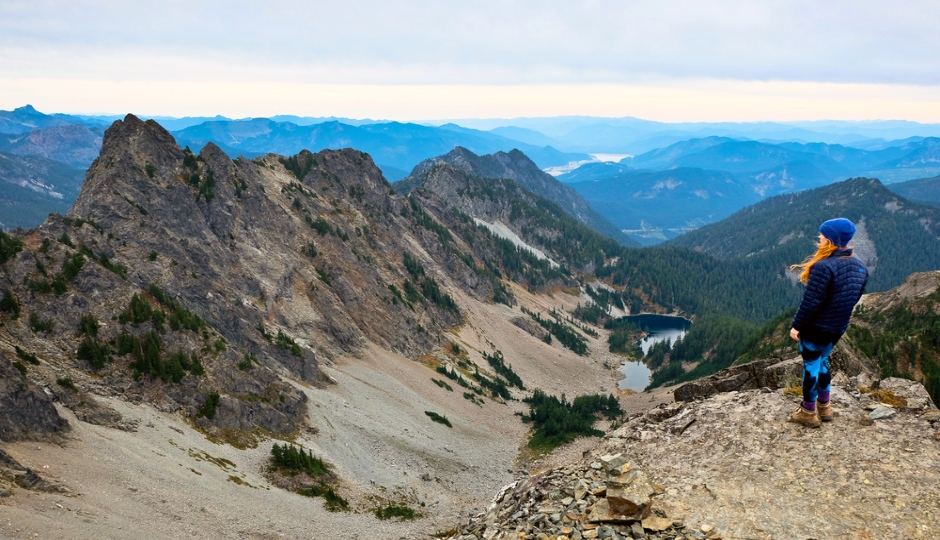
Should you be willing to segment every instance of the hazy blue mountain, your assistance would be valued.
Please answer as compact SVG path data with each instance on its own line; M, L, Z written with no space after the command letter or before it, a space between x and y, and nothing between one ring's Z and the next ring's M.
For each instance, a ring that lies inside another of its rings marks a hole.
M680 142L663 149L655 150L632 158L627 158L624 162L636 168L651 168L698 167L726 171L737 174L759 172L778 168L794 162L805 162L814 165L818 170L828 172L834 177L846 173L849 169L828 156L779 145L750 140L737 140L719 137L711 137Z
M540 146L558 146L558 141L540 132L534 130L512 126L493 128L489 132L497 135L529 144Z
M940 176L934 176L935 177L917 179L888 185L887 187L892 191L903 197L912 201L928 204L936 205L940 205Z
M925 124L903 121L873 121L863 122L841 121L797 122L701 122L667 123L628 117L610 118L573 116L497 119L464 119L455 121L462 125L479 129L491 129L510 126L539 132L557 141L560 148L586 152L641 153L687 139L711 136L782 141L817 142L855 146L856 142L866 141L871 144L914 136L940 136L940 124Z
M690 248L724 260L731 259L746 260L769 275L782 274L787 265L801 261L813 251L819 224L824 220L839 216L853 219L859 229L853 242L857 254L868 263L872 274L869 290L880 290L898 285L909 273L940 268L940 209L906 200L891 191L876 179L856 178L811 190L773 197L743 209L724 219L678 237L666 244Z
M58 162L35 156L22 156L0 152L0 229L20 228L32 228L42 223L50 212L64 213L77 197L85 172Z
M0 110L0 134L11 135L26 133L39 129L75 125L91 125L103 128L108 122L87 120L81 117L63 114L45 114L37 110L31 105L27 105L8 111Z
M602 215L626 232L631 238L645 244L655 243L728 216L735 211L759 200L759 196L747 185L728 172L685 167L662 171L621 169L624 165L606 164L609 175L592 181L585 181L569 184Z
M303 126L288 122L278 122L268 119L240 120L207 122L177 131L173 134L181 144L190 146L195 150L212 141L228 153L252 156L272 152L288 155L294 154L303 149L317 151L322 149L351 147L369 153L390 179L398 179L420 162L431 157L443 154L458 146L462 146L479 153L489 153L517 148L529 155L541 168L589 158L584 154L566 153L550 147L540 147L513 140L494 134L452 125L434 127L410 123L388 122L355 126L335 121Z

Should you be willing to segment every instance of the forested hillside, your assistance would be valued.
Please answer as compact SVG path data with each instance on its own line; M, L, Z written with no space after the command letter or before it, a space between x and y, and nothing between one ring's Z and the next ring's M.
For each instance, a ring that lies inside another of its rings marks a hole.
M859 231L853 241L857 255L870 266L869 291L883 290L898 285L911 273L940 268L940 210L900 198L875 179L857 178L808 191L774 197L738 212L724 220L676 238L669 245L689 248L726 260L743 260L757 272L782 276L787 266L800 261L813 251L819 224L833 217L846 217L857 223Z

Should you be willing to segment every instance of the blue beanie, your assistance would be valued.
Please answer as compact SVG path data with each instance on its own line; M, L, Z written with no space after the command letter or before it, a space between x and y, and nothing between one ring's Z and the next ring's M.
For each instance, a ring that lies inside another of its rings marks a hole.
M854 235L856 231L856 227L853 222L845 218L836 218L825 221L819 228L819 232L837 246L843 247L847 245Z

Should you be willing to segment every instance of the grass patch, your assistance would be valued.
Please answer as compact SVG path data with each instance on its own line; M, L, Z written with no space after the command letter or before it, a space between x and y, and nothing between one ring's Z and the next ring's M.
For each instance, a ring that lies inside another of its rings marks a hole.
M348 501L336 493L332 487L320 485L312 485L300 489L297 493L309 497L324 497L324 505L327 510L332 512L349 511L349 505Z
M400 520L414 520L417 516L417 512L413 509L405 505L399 504L390 504L376 509L375 508L374 513L379 520L386 520L396 518Z
M889 390L887 389L877 389L869 392L869 394L872 398L876 399L882 403L889 405L895 408L905 408L907 405L907 401L904 397L898 396Z
M789 386L784 389L783 394L787 396L796 397L802 397L802 387L799 385L795 385L793 386Z

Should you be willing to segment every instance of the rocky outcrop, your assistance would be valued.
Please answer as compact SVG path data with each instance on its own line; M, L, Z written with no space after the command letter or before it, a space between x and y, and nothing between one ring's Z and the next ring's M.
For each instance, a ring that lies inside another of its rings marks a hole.
M930 403L921 402L926 392L918 382L886 379L882 383L888 392L872 391L864 376L832 390L836 419L814 430L785 421L800 398L769 389L723 392L697 401L668 403L634 415L604 437L581 461L523 478L501 490L488 509L470 519L454 538L598 538L931 538L940 525L940 494L935 488L940 482L940 473L934 465L940 461L940 412ZM893 401L902 395L917 407L892 407L880 400ZM891 409L891 415L872 415L881 408Z
M737 391L761 388L765 387L773 389L799 384L802 376L802 360L798 357L780 361L775 359L761 360L734 366L707 377L683 384L674 391L674 398L678 401L688 401L705 398L722 392Z
M0 351L0 441L13 441L25 439L46 438L62 433L68 429L68 422L60 416L56 410L51 397L36 385L28 381L24 374L13 364L18 361L15 356L6 351ZM20 363L21 369L28 369Z

